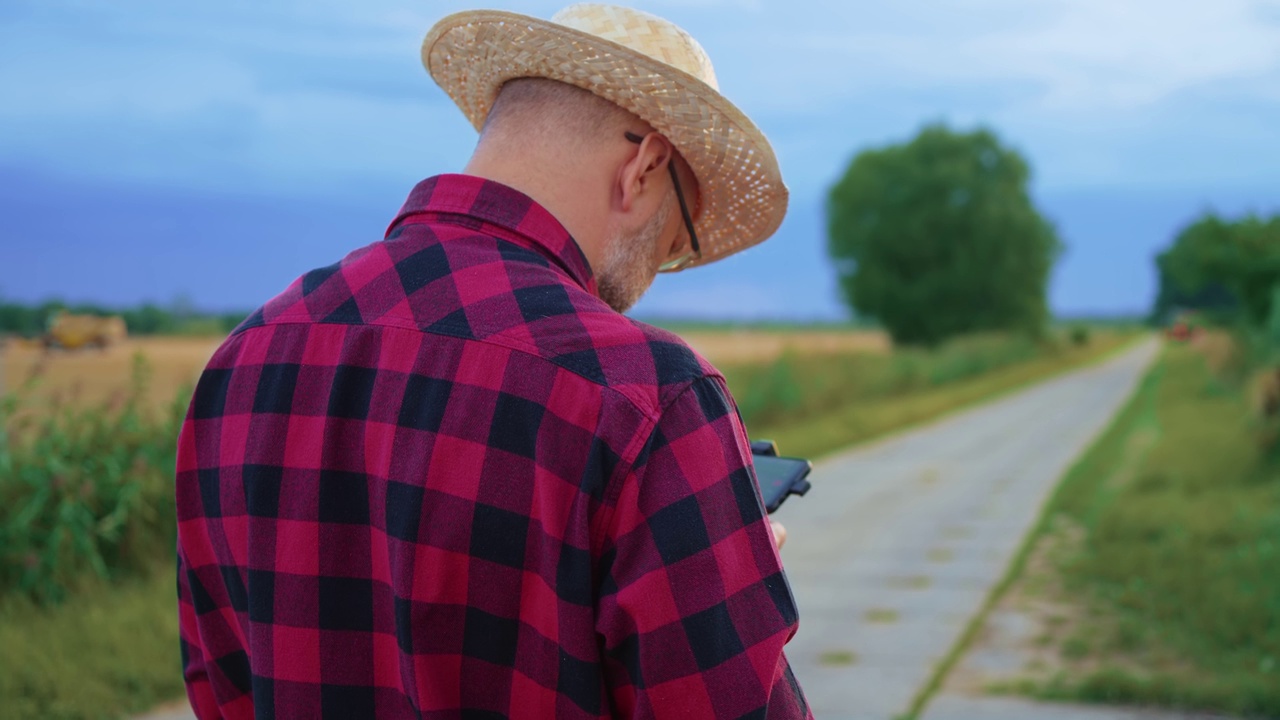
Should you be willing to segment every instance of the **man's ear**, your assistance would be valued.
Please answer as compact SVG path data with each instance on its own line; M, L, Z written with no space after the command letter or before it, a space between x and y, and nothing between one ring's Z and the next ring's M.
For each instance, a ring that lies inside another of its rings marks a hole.
M662 181L666 174L666 165L673 160L674 151L670 143L655 133L648 133L636 148L634 154L621 166L618 179L620 190L620 209L625 212L630 212L637 203L657 196L663 188Z

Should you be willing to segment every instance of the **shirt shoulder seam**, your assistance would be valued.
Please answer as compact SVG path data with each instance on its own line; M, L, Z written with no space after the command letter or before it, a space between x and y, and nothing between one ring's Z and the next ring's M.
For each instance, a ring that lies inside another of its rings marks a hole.
M651 409L647 408L649 404L625 389L602 383L579 372L556 362L532 346L500 333L484 338L469 337L460 333L455 335L435 329L427 329L408 323L402 324L380 320L370 323L352 324L317 321L307 315L295 314L284 314L275 317L266 323L242 329L232 335L242 335L255 329L281 325L335 325L410 332L426 335L433 335L453 338L462 341L494 346L516 351L560 368L591 384L621 397L648 421L655 424L669 406L695 382L699 380L717 378L718 374L704 372L697 376L680 382L660 394L657 404ZM662 395L668 395L664 403Z

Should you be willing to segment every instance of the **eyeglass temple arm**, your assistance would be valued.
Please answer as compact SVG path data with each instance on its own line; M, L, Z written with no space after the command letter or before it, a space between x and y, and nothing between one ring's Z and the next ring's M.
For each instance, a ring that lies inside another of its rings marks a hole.
M668 163L668 167L675 189L683 220L690 235L691 248L696 255L700 256L700 248L692 220L678 177L673 157ZM642 143L644 138L629 131L623 131L626 139L637 144Z

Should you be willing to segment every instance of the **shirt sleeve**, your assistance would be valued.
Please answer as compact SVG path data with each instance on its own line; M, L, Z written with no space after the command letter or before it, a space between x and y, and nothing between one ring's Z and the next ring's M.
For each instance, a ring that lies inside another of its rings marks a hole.
M202 720L208 720L222 717L208 674L205 655L199 639L195 608L188 576L188 565L180 551L177 562L177 580L181 661L189 701L196 716Z
M606 677L615 716L641 718L674 716L800 718L812 717L782 649L797 629L797 613L754 478L747 436L722 379L705 376L689 385L663 411L619 491L603 556L596 628L603 639Z

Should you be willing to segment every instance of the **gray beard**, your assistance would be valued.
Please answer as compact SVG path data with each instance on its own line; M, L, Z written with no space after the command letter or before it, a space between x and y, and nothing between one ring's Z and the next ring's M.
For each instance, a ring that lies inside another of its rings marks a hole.
M653 265L653 258L658 240L670 217L674 198L669 194L648 224L632 235L620 234L608 239L601 267L596 275L599 297L618 313L624 313L635 305L651 285L658 269Z

